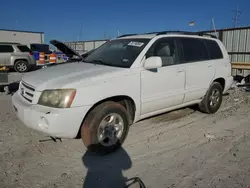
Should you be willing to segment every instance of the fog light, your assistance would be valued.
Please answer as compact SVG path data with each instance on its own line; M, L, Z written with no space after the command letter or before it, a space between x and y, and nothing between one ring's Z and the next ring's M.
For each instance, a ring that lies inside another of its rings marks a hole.
M48 121L45 117L41 117L39 123L40 124L38 124L41 129L48 129L49 125Z

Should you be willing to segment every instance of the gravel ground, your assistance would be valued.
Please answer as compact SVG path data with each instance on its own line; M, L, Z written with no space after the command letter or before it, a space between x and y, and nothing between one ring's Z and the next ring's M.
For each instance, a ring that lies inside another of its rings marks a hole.
M238 90L230 90L228 95L224 96L222 107L216 114L210 115L204 114L191 108L187 108L175 111L142 121L133 125L122 149L115 153L104 157L94 156L87 152L80 140L64 140L60 142L39 142L40 139L46 139L45 135L25 127L14 115L11 108L11 97L0 93L0 188L18 188L45 188L106 187L107 183L113 188L112 183L136 176L140 177L145 183L148 188L201 187L250 187L250 118L249 114L250 100L249 93ZM10 81L16 81L21 77L16 73L12 73Z

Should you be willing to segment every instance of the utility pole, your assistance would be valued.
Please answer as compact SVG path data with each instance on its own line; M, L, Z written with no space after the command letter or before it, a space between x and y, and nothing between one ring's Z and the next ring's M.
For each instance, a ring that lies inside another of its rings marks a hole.
M216 28L214 20L214 18L212 18L212 24L214 32L216 33Z
M104 39L108 38L107 37L106 31L104 31Z
M239 10L238 3L237 6L236 10L233 10L233 12L235 12L233 20L234 24L234 28L238 27L239 20L240 14L242 14L241 10L240 12Z
M83 38L82 40L83 30L84 23L82 19L82 22L80 30L79 40L81 40L82 42Z

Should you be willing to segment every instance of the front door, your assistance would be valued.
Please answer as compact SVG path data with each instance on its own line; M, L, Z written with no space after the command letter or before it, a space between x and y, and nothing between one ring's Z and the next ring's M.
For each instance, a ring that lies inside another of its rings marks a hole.
M156 41L149 50L146 55L146 58L153 56L158 56L162 58L163 67L153 70L143 70L141 73L141 115L143 115L158 111L181 104L183 101L184 96L185 76L185 71L183 65L179 64L177 41L175 38L164 38Z

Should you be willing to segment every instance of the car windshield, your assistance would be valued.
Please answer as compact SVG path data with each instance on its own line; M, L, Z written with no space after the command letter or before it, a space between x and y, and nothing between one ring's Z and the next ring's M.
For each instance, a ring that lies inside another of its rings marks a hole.
M98 48L90 54L84 60L84 62L91 63L106 65L110 66L127 68L131 67L131 66L137 57L150 40L151 39L115 39L117 40L112 40L107 42Z

